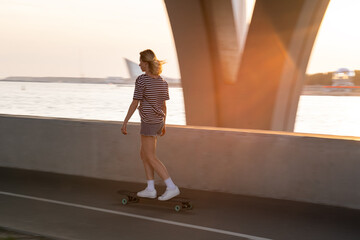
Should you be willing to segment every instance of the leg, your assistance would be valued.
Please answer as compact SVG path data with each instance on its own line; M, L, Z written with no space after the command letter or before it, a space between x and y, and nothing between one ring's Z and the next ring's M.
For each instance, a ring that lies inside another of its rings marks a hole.
M169 175L167 170L163 163L156 157L156 141L157 141L156 137L148 136L141 135L141 153L144 164L144 167L148 177L152 177L153 179L153 175L151 176L151 169L155 171L163 180L169 179ZM149 170L149 174L148 176L148 172Z
M154 169L150 163L148 159L147 152L145 145L141 142L142 143L141 146L140 155L143 162L144 167L146 175L147 181L147 188L144 189L144 190L137 193L137 196L141 197L150 198L156 198L157 194L157 192L155 188L154 187Z
M166 168L162 162L156 157L156 145L157 141L156 137L152 137L146 136L141 135L141 148L143 152L142 153L144 158L147 162L154 170L165 182L167 186L167 188L164 194L158 198L161 201L165 201L170 199L180 194L180 191L178 187L174 184L169 176L168 172ZM145 161L144 165L146 169Z
M143 162L144 167L146 175L147 180L154 180L154 169L147 160L146 157L145 152L144 154L143 146L141 146L141 150L140 155Z

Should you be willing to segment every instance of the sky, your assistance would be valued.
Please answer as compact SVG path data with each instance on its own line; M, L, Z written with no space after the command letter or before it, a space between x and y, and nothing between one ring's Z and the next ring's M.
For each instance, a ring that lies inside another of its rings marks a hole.
M173 38L169 28L169 22L162 0L13 0L0 0L0 27L1 31L0 58L0 77L13 76L73 76L96 77L119 76L129 76L122 57L138 62L139 58L139 52L150 47L155 51L160 59L165 59L168 63L163 72L168 76L179 76L179 72Z
M163 0L0 0L0 27L1 31L0 58L0 78L11 76L53 76L86 77L103 77L114 76L129 77L123 58L125 57L137 62L139 57L139 52L145 49L150 48L154 50L159 58L167 61L163 74L169 77L180 77L173 36ZM333 71L341 67L346 67L352 69L360 69L360 62L357 58L360 54L360 32L356 30L360 17L357 13L360 9L360 0L331 0L315 43L307 71L309 73ZM254 0L248 0L248 13L250 17Z
M348 68L351 70L360 70L360 33L359 29L360 19L360 0L331 0L319 30L317 37L308 66L307 72L311 74L312 73L334 71L342 67Z

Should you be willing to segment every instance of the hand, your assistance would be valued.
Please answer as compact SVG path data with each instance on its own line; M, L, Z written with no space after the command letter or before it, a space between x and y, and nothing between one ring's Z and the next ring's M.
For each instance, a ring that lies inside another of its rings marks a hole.
M165 125L164 125L161 131L161 132L160 136L164 136L166 132L166 128Z
M123 123L121 130L121 132L125 135L127 135L127 124L125 123Z

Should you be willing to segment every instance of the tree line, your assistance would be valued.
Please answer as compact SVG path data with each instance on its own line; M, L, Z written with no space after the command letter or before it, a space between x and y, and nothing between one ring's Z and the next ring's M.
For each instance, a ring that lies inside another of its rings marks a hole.
M332 85L332 77L334 73L335 72L328 72L326 73L307 74L306 73L305 81L305 85ZM351 77L353 81L356 86L360 86L360 70L355 70L355 76Z

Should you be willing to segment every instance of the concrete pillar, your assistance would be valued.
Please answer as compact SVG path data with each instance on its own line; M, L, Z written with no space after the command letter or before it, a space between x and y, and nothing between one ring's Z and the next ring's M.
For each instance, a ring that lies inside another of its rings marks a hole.
M317 32L328 4L329 0L257 0L255 6L252 20L242 56L239 51L231 0L165 0L175 40L184 90L185 106L187 121L189 125L217 126L222 127L277 130L292 131L294 125L298 102L308 61Z
M207 26L204 17L202 1L198 0L165 0L166 5L173 33L179 62L179 66L181 74L185 105L186 119L188 125L217 126L217 106L215 87L215 82L213 72L213 66L208 37Z
M299 99L303 88L307 66L318 31L330 0L322 0L318 1L308 0L303 3L296 25L289 42L281 76L279 80L279 86L277 89L277 93L272 118L271 130L293 131L295 122Z

